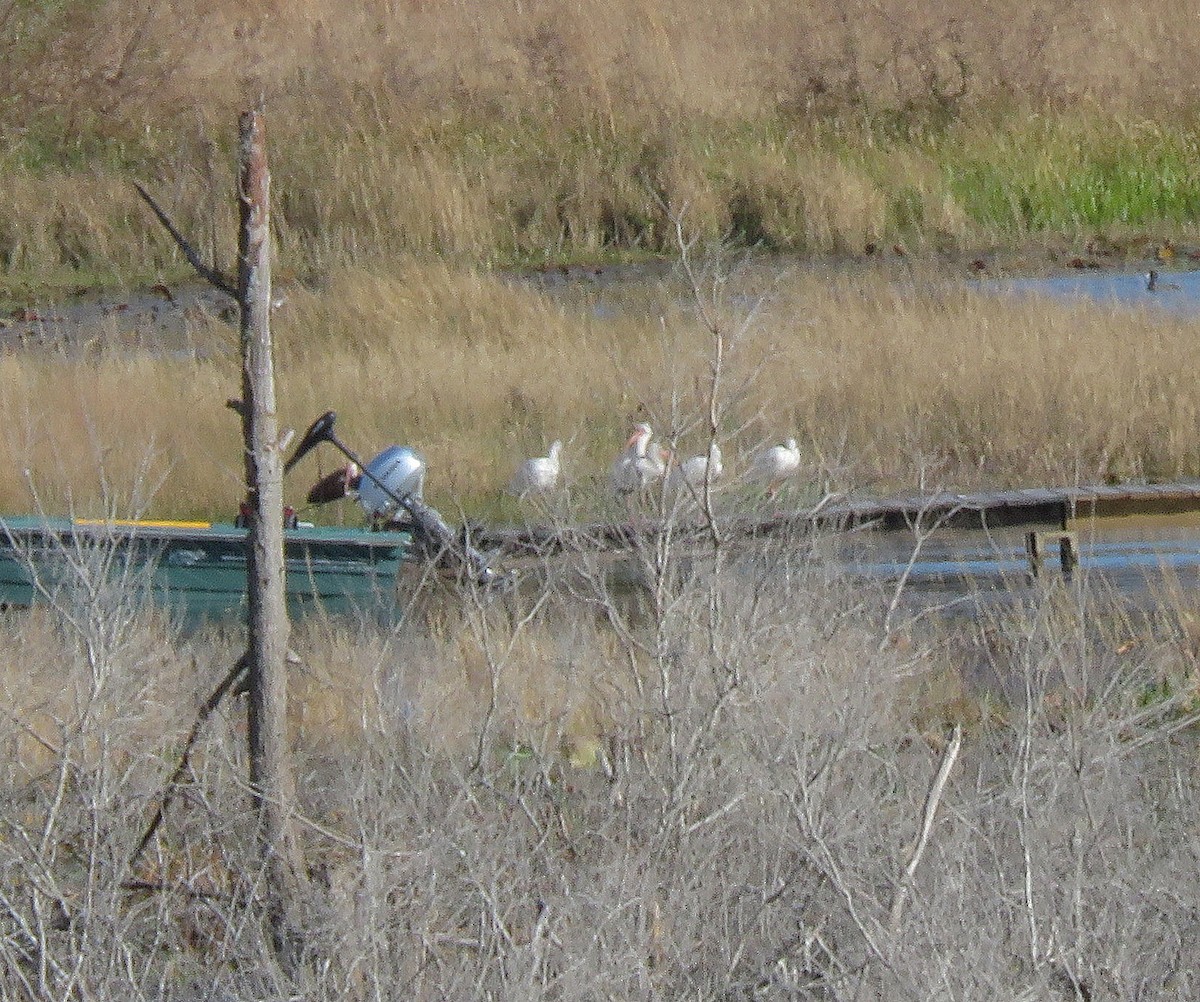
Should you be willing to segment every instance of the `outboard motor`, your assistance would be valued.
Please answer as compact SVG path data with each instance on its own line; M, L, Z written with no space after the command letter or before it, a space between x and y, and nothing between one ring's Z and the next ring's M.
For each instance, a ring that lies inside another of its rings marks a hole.
M422 501L426 464L418 452L406 446L391 446L380 453L366 464L358 486L358 500L371 519L390 520L402 509L400 499L411 498Z
M312 423L284 467L285 474L319 443L330 442L350 461L348 466L322 479L310 492L310 503L319 503L345 496L352 489L357 489L359 502L376 525L389 522L402 512L411 520L415 547L444 567L469 574L477 585L491 589L510 585L513 578L498 573L489 566L486 556L474 547L468 538L459 539L437 511L425 503L422 496L426 465L420 454L408 447L390 446L363 467L357 455L339 440L334 431L336 413L331 410L323 414ZM362 473L355 476L356 469L361 467Z

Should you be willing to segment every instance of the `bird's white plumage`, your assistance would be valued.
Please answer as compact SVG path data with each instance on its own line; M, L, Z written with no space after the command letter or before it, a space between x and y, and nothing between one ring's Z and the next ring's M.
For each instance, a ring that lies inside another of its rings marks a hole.
M696 491L703 490L705 483L712 483L719 479L723 472L722 455L718 443L712 442L707 456L700 455L689 457L672 469L668 478L668 485L675 490L686 487Z
M768 494L773 495L787 479L796 474L800 467L800 451L795 438L789 438L785 444L768 447L756 455L749 470L749 478L754 482L765 485Z
M560 456L563 442L557 440L551 444L546 456L527 459L519 465L510 482L508 489L509 493L520 498L550 494L556 489L561 473L561 465Z
M634 428L624 450L612 465L610 472L610 483L613 490L619 495L625 496L645 491L666 472L661 447L650 443L654 432L649 424L639 423Z

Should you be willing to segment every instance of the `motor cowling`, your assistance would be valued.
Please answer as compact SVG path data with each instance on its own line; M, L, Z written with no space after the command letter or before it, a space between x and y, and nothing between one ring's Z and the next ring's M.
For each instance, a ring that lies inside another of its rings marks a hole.
M420 454L407 446L391 446L381 452L366 464L358 484L358 500L370 518L390 519L402 506L399 500L410 496L418 500L422 498L426 464Z

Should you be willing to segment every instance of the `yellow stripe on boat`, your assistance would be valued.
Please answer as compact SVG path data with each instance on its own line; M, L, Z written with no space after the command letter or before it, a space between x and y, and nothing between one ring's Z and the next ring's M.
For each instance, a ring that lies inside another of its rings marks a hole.
M108 519L75 519L74 524L80 526L110 526L156 528L208 529L212 528L212 523L207 521L165 520Z

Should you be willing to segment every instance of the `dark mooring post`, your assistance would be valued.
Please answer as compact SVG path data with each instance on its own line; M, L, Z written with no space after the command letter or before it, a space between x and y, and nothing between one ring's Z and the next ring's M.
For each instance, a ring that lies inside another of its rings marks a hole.
M247 494L250 509L248 547L248 634L250 778L268 881L268 914L277 954L289 966L295 959L299 936L293 910L305 869L291 819L296 789L287 730L287 647L290 628L286 609L285 588L282 458L279 451L270 320L271 286L269 214L269 179L261 111L250 111L241 115L238 150L240 215L238 289L243 376L242 407Z

